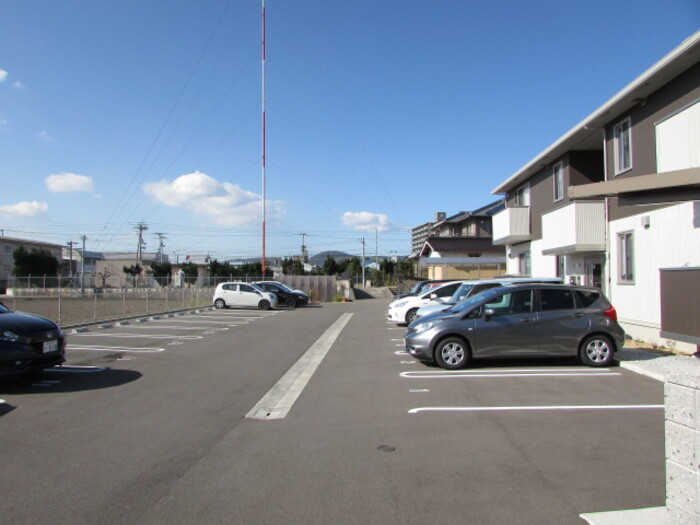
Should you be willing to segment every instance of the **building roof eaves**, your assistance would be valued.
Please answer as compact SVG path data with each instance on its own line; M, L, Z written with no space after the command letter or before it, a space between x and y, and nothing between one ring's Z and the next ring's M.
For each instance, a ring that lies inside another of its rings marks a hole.
M574 127L501 184L492 190L492 194L504 193L522 183L549 162L557 158L595 132L602 129L612 120L636 104L697 62L699 57L695 55L700 49L700 29L665 56Z

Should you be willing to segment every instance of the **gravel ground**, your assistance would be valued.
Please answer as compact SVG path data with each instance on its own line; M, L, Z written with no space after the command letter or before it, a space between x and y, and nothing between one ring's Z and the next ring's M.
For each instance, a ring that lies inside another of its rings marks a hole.
M664 382L673 376L684 376L694 378L696 382L700 376L700 359L686 355L679 355L656 351L650 348L640 348L637 344L631 343L631 346L627 346L617 353L617 357L623 367L659 380Z

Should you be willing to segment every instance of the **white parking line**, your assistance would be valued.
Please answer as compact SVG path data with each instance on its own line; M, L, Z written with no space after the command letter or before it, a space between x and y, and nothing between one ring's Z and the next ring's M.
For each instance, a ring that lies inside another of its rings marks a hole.
M158 325L144 326L140 326L130 325L120 326L120 328L137 329L156 329L189 330L201 330L201 327L178 326L172 325L162 325ZM215 331L226 331L231 329L227 327L206 327L206 330L214 332Z
M432 375L412 376L410 372L405 372L400 374L401 377L412 379L417 379L434 378L438 379L467 378L517 378L540 377L583 377L602 376L606 377L621 376L621 373L608 372L594 373L533 373L511 374L497 374L491 373L467 375L467 374L446 376L437 374Z
M99 372L107 370L106 367L83 365L63 365L44 369L44 372L52 372L75 373L92 373Z
M138 347L105 346L101 345L94 346L84 345L67 345L67 350L99 351L114 352L123 352L146 353L157 353L162 352L166 349L162 348Z
M249 419L270 420L283 419L291 409L329 350L353 315L352 313L344 313L333 323L272 388L249 412L245 417Z
M134 334L112 333L83 333L79 334L73 334L72 337L101 337L124 338L135 338L158 339L167 339L190 340L203 339L203 336L195 335L172 335L150 334Z
M521 406L483 407L425 407L410 409L407 413L414 414L425 412L483 412L487 411L491 412L496 411L550 411L573 410L627 410L650 409L664 409L666 405L571 405L559 406L554 405L550 406Z

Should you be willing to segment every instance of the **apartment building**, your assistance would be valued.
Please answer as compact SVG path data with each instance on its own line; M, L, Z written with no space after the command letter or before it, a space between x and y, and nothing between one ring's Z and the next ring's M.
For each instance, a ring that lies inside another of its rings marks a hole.
M617 308L620 322L631 337L666 346L694 351L700 340L697 297L700 286L700 100L700 34L699 30L495 189L492 193L505 195L506 208L493 217L494 243L506 246L508 274L559 276L569 281L602 288Z

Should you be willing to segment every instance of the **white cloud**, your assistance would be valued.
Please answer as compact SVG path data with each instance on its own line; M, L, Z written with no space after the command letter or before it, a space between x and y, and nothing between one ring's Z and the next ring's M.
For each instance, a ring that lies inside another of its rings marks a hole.
M45 180L46 185L49 190L53 192L87 192L95 190L93 180L91 177L70 173L62 173L60 174L50 174Z
M12 205L4 205L0 206L0 213L17 216L26 217L36 217L45 214L48 210L48 204L35 201L30 202L22 202Z
M14 88L19 89L24 89L25 86L24 85L21 81L14 81L13 84L12 84Z
M40 131L36 133L37 137L43 140L50 141L56 140L55 139L55 138L49 135L47 131Z
M396 226L390 222L387 215L368 212L346 212L341 216L341 220L345 226L361 231L376 231L383 232L396 228Z
M6 81L8 76L8 72L6 70L0 69L0 82L2 82Z
M157 182L144 184L143 191L165 205L173 207L186 209L201 219L213 221L216 225L229 226L235 226L261 219L262 196L258 194L244 190L238 185L225 182L220 182L208 175L198 171L190 174L183 175L170 182L165 180ZM283 203L279 201L268 201L266 208L266 217L272 220L279 218L284 214Z

